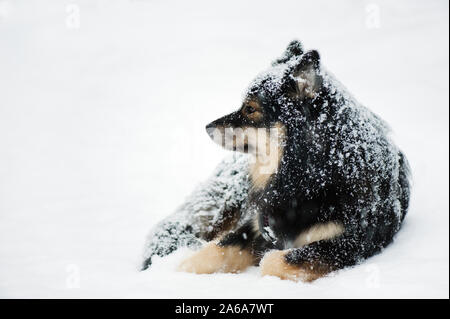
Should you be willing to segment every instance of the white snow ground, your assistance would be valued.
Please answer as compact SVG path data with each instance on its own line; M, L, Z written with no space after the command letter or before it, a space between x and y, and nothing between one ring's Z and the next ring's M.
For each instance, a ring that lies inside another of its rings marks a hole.
M54 297L193 298L333 298L449 297L449 194L448 1L312 1L242 2L137 0L97 1L50 1L0 0L0 298ZM414 187L409 215L394 244L364 264L310 284L296 283L260 276L256 266L242 274L195 275L175 272L176 264L190 253L185 249L157 260L150 271L138 272L145 237L151 226L174 211L196 184L207 177L226 152L212 144L203 130L206 123L238 107L242 93L252 78L283 52L288 41L299 38L307 48L317 48L321 53L323 64L343 82L356 97L391 124L397 141L409 158L414 178Z

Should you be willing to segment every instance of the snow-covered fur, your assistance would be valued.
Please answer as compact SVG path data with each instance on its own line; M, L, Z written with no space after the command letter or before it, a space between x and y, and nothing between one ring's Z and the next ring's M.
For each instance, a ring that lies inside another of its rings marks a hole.
M246 219L245 202L247 198L249 186L248 177L248 156L236 153L225 158L217 167L209 179L197 187L181 206L171 215L159 223L152 229L147 237L145 247L143 269L148 268L151 264L153 255L163 257L181 247L200 247L204 241L211 240L221 233L237 225L238 221Z
M407 211L409 199L409 171L406 159L388 136L388 127L380 118L358 103L336 79L322 68L317 50L304 53L299 41L293 41L282 56L273 63L271 68L259 75L249 86L240 109L207 125L208 132L213 138L213 130L223 132L227 129L281 129L283 133L278 143L279 157L275 157L276 167L266 177L258 173L254 166L246 169L242 158L235 162L223 162L214 178L208 182L171 218L161 224L150 239L147 262L152 254L162 255L173 250L160 247L174 247L179 243L198 243L197 238L210 239L224 230L220 221L232 215L238 219L232 230L214 244L205 246L198 254L180 265L182 270L200 273L219 271L239 271L251 264L261 263L262 273L295 280L313 280L331 271L356 264L378 252L389 244L400 227ZM242 145L225 146L225 140L217 141L227 148L247 153L257 148L256 143L246 136ZM238 258L246 258L246 263L237 263ZM228 178L235 172L234 178ZM237 199L231 200L230 195Z

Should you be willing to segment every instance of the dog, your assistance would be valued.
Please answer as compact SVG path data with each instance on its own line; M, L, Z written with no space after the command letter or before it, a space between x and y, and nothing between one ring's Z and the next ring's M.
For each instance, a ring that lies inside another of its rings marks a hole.
M251 158L248 170L249 188L245 206L252 212L251 217L239 223L238 227L212 240L179 265L178 270L200 274L223 272L238 273L253 265L260 265L261 274L290 280L310 282L337 270L356 265L379 252L393 241L394 235L399 231L408 209L410 193L410 170L405 156L389 137L389 128L379 117L357 102L339 82L321 66L319 53L315 50L305 51L299 41L292 41L280 58L276 59L268 70L257 76L247 89L242 105L237 111L216 120L206 126L207 133L216 143L229 150L248 154Z

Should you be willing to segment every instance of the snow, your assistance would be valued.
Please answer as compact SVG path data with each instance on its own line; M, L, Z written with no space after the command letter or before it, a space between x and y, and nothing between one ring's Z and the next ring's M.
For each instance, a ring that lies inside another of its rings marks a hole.
M346 298L449 297L448 104L448 1L315 1L247 2L229 1L225 3L135 0L95 1L50 1L0 0L0 230L0 297L17 298L25 297L214 298ZM260 276L256 266L241 274L198 275L175 272L176 266L192 252L183 248L164 258L156 258L148 271L139 272L145 238L152 227L175 211L200 182L204 182L227 153L212 143L204 130L205 124L239 107L241 98L250 81L282 53L287 44L294 38L301 39L305 49L318 49L323 63L356 98L389 123L397 143L409 159L413 178L411 205L403 226L392 245L360 266L344 270L310 284L296 283Z

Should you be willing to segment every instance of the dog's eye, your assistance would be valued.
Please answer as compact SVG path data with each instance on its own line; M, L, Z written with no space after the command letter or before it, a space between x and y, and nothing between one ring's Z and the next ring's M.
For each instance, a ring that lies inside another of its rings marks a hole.
M247 106L246 108L246 112L247 114L251 114L255 112L256 110L255 108L251 106Z

